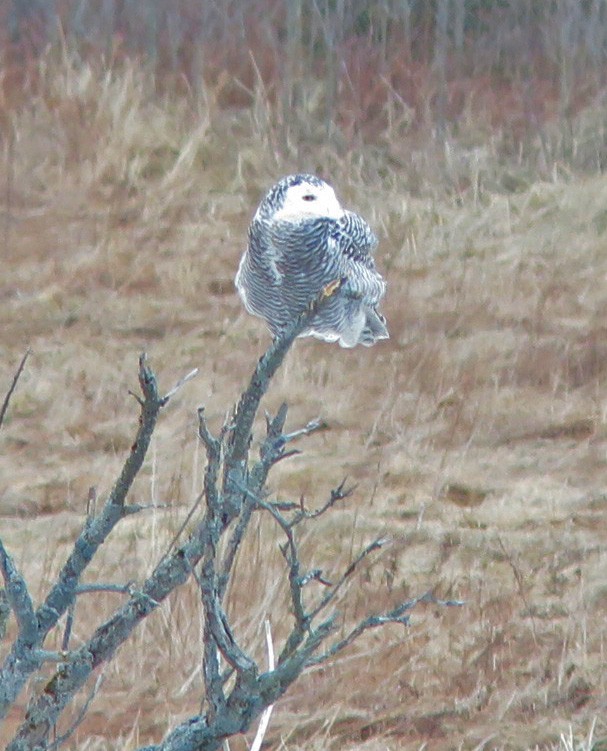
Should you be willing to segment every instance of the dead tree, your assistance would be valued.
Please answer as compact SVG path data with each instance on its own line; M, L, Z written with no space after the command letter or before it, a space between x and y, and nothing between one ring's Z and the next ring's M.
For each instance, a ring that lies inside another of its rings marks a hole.
M179 724L158 744L146 747L146 751L209 751L220 748L226 738L246 731L260 714L272 705L307 668L332 659L365 631L388 623L407 624L409 612L419 600L436 600L430 595L410 600L387 612L368 616L340 638L335 638L335 598L360 563L386 542L380 539L363 549L336 581L328 582L319 569L307 569L298 552L297 526L326 512L351 492L342 482L318 511L308 511L302 504L270 501L265 485L272 466L292 454L289 442L318 428L316 421L295 432L285 432L286 404L268 422L257 460L250 458L253 424L262 398L292 343L333 290L320 296L261 357L246 390L217 437L208 428L202 407L198 412L199 435L207 456L199 518L187 540L163 557L142 586L115 587L129 597L79 648L70 648L71 615L77 598L92 587L80 583L82 575L102 544L121 520L145 508L127 503L128 492L143 463L160 412L185 379L165 395L159 393L156 378L142 354L139 365L140 423L131 451L101 511L86 520L71 553L42 603L34 604L26 581L0 539L0 567L4 581L4 597L0 599L0 616L11 611L17 622L17 634L0 669L0 720L5 716L24 688L47 662L58 664L53 676L31 699L23 722L6 749L13 751L58 748L82 720L95 693L95 686L72 728L52 741L52 732L66 708L146 617L150 616L170 593L193 576L199 588L204 615L204 652L202 656L205 692L204 711ZM293 624L272 669L264 671L238 642L223 604L240 545L255 513L268 514L284 534L283 554L288 576ZM51 630L64 628L62 651L47 651L43 645ZM315 599L305 593L307 585L314 580L323 583L323 594ZM25 361L24 357L0 412L2 418Z

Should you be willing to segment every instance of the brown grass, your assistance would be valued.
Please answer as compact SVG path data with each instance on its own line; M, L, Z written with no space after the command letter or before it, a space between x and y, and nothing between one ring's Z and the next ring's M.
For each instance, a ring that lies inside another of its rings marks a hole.
M87 577L91 581L140 580L161 555L200 488L203 459L195 438L195 408L203 402L214 427L219 425L269 338L260 322L244 314L231 285L249 219L261 193L277 176L297 168L316 171L330 179L346 202L368 217L382 238L377 259L390 284L385 309L393 338L375 349L347 351L309 340L297 342L267 399L268 410L287 399L294 427L320 414L330 428L306 441L304 454L279 467L272 484L276 494L321 503L345 474L360 484L355 497L303 540L308 561L333 575L350 560L351 552L378 534L390 533L394 542L350 587L343 616L350 619L427 589L467 601L464 609L417 608L410 628L371 633L334 665L309 672L277 706L270 725L269 746L288 749L587 748L606 733L605 453L607 448L605 311L607 181L603 176L579 178L556 171L549 182L516 172L516 193L504 190L506 172L487 145L470 150L458 141L440 153L428 143L401 155L396 137L389 148L341 148L306 141L283 150L261 84L251 108L227 111L216 106L216 91L161 96L144 70L131 63L109 69L62 55L44 58L31 96L5 123L0 175L2 197L0 318L2 323L0 383L7 385L26 346L34 349L0 438L0 532L38 598L44 593L83 521L90 486L104 498L129 447L137 413L126 391L135 383L137 354L145 348L165 387L195 366L202 373L178 395L163 418L132 500L169 504L167 508L124 522L102 551ZM201 700L200 610L194 587L186 586L141 627L106 672L103 687L71 746L80 749L128 749L160 738L176 721L196 712ZM229 599L244 644L263 656L263 619L269 617L278 642L288 619L277 533L262 522L244 548ZM116 604L116 596L104 595L79 601L74 639L80 641ZM27 694L9 721L9 732L21 718Z

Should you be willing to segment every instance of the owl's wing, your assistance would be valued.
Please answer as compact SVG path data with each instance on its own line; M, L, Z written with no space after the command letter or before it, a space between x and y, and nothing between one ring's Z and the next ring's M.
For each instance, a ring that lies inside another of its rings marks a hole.
M371 269L375 268L374 260L372 255L378 243L377 238L365 220L354 212L346 211L342 217L334 223L334 228L330 235L336 242L340 253L347 258L353 261L364 265Z
M251 266L257 270L263 281L273 287L281 284L283 279L277 264L281 256L280 250L273 243L267 222L263 221L256 216L250 224L248 233L249 239L247 254L247 259Z
M322 217L304 219L300 222L276 221L269 224L266 229L267 254L266 263L271 259L280 276L285 300L293 298L294 307L308 302L327 284L345 278L344 294L357 299L364 299L367 304L376 305L385 292L385 283L376 270L372 254L377 244L377 239L368 224L359 216L351 212L345 212L339 220Z
M361 298L371 305L376 305L384 294L386 285L376 268L373 253L378 243L377 238L365 220L355 213L346 211L341 219L335 222L329 237L329 244L333 246L334 252L339 258L343 275L346 279L345 292L353 298Z
M267 229L268 255L272 258L285 281L294 280L308 280L310 286L318 289L336 274L339 267L338 260L329 242L329 235L335 222L327 218L320 217L316 218L307 218L297 222L279 220L271 223Z

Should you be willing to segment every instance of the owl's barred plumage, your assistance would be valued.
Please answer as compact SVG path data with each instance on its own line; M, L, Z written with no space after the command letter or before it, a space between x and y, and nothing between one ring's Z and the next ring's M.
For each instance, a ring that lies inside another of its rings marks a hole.
M385 292L385 283L375 266L373 254L378 241L368 224L358 215L341 207L332 188L324 181L312 175L299 174L285 177L270 189L259 206L249 228L248 246L241 260L236 279L236 286L246 308L251 313L265 319L273 335L278 336L332 281L345 280L339 292L326 303L300 336L312 336L331 342L337 341L342 347L369 346L389 336L385 322L377 307Z

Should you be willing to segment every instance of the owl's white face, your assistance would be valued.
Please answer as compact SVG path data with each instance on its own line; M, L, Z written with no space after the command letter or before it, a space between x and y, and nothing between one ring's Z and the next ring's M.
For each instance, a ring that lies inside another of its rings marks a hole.
M343 217L344 211L338 200L332 187L325 183L319 186L311 183L303 182L287 188L282 208L275 213L274 218L289 221L312 217L324 217L334 219Z

